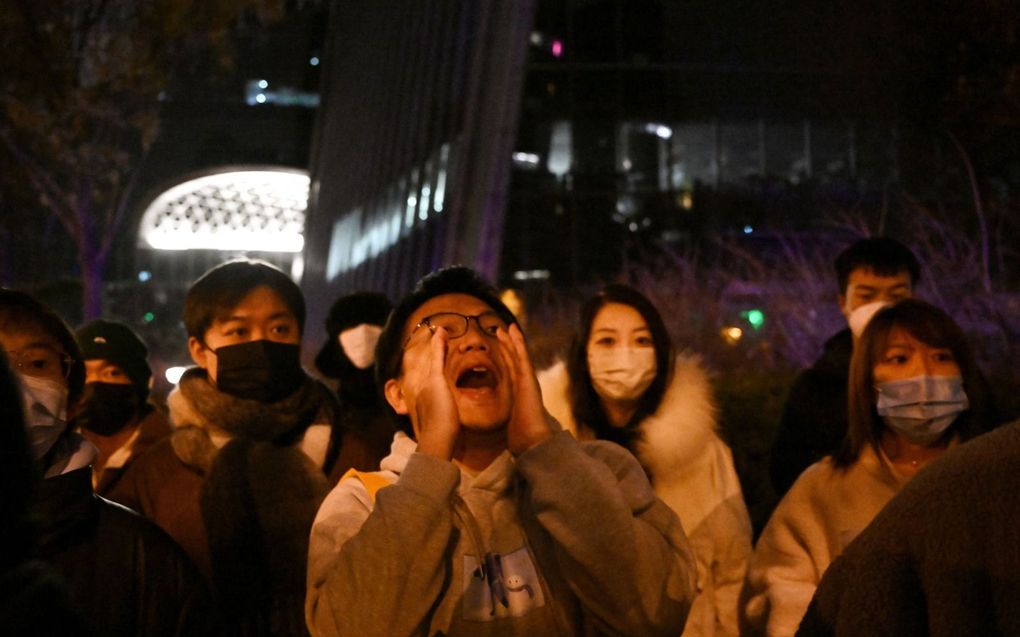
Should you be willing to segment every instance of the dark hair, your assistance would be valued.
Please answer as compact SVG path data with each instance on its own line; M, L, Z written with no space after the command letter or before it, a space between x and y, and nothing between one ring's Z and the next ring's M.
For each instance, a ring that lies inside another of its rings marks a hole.
M29 520L29 513L38 478L38 468L32 457L23 417L22 402L17 382L14 374L8 365L6 354L0 348L0 485L3 489L3 496L0 500L0 571L4 571L18 561L25 559L32 541L32 530Z
M341 297L334 302L325 321L327 339L315 359L315 365L324 376L331 378L340 378L348 374L358 371L337 342L338 335L345 330L363 324L383 326L392 307L391 303L385 295L373 292L363 291Z
M31 325L37 326L59 343L64 353L72 359L67 379L68 387L68 400L67 409L70 414L80 395L84 384L85 374L85 367L79 347L71 329L51 308L29 294L22 291L0 288L0 330L12 324L16 329Z
M567 358L567 368L570 380L569 394L573 415L578 425L586 425L592 429L597 438L611 440L628 447L634 440L638 424L658 408L672 375L675 359L673 343L659 313L647 298L635 289L625 285L613 284L605 287L583 305L580 312L579 328L572 341ZM593 385L589 371L587 346L595 316L604 306L611 303L618 303L634 308L646 322L652 337L657 368L655 379L641 397L636 412L623 428L611 426Z
M454 265L433 272L420 279L412 291L399 302L389 316L378 341L375 353L375 375L377 387L382 392L387 381L400 375L403 356L404 329L409 318L419 307L432 298L447 294L463 294L474 297L485 303L502 317L507 324L517 323L516 318L500 299L496 288L473 270L465 266ZM405 417L398 417L398 427L412 436L409 420Z
M921 278L919 262L911 250L897 240L884 237L860 239L837 255L834 265L840 294L845 294L850 274L855 270L861 268L869 269L879 276L894 276L904 271L909 274L912 288Z
M848 402L848 431L840 449L834 456L834 466L846 468L857 460L865 445L869 445L878 452L882 433L885 426L876 409L877 395L874 386L873 371L887 347L889 336L894 328L900 328L930 347L949 349L961 371L963 386L969 401L969 408L960 415L946 431L945 438L957 435L963 440L968 440L994 427L993 408L986 385L964 334L953 320L939 308L917 299L904 299L877 312L871 320L854 348L849 371Z
M246 296L256 288L264 286L275 292L294 315L302 332L306 314L304 298L299 287L282 271L265 261L253 259L239 259L226 262L210 269L191 285L186 295L183 318L188 335L204 342L204 335L215 319L230 312Z

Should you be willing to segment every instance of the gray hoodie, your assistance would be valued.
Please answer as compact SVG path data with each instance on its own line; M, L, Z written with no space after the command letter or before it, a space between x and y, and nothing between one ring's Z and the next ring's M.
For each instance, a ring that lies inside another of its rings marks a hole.
M473 476L449 462L414 452L416 443L399 433L379 472L345 478L326 498L316 517L311 534L306 618L312 634L394 637L417 635L590 635L677 636L681 631L695 591L695 564L678 518L653 492L639 463L621 447L607 442L578 442L564 431L515 458L507 451L482 472Z

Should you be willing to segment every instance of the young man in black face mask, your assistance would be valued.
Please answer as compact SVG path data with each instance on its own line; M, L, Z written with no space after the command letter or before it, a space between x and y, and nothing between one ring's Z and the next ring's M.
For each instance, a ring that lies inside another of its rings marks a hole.
M99 454L93 465L93 484L97 494L137 510L132 483L135 472L131 470L135 460L149 448L172 432L166 417L148 402L152 373L147 361L148 349L139 336L123 323L96 319L75 330L85 364L85 386L71 425L79 428L83 436L97 447Z
M186 296L184 314L190 354L197 366L187 370L167 401L175 432L166 442L153 448L140 461L146 473L139 486L139 507L179 541L209 576L224 618L242 634L304 635L303 603L309 529L328 486L322 468L327 453L336 406L330 390L305 374L299 362L305 307L299 287L278 269L262 261L240 260L216 266L195 282Z

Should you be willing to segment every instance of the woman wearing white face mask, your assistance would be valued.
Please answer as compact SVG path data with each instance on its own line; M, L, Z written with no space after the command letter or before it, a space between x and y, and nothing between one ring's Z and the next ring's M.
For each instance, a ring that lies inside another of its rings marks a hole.
M552 415L580 438L595 438L615 441L634 453L648 473L657 495L677 513L698 560L700 593L691 609L684 635L737 635L737 602L751 550L751 526L729 448L717 434L716 410L708 380L697 356L676 353L658 310L641 294L628 286L610 285L582 307L579 333L574 337L567 363L560 363L538 375L546 405Z
M378 469L379 462L389 453L395 427L377 389L374 376L375 347L392 306L386 295L371 292L358 292L337 299L332 306L325 322L327 340L315 359L316 366L323 375L336 381L336 389L340 404L337 426L340 430L339 435L333 435L325 466L330 485L335 485L348 470L373 471Z
M744 609L749 631L775 636L794 634L821 577L831 562L917 472L951 446L988 430L992 424L983 382L961 329L942 311L922 301L907 299L878 311L865 328L851 358L849 390L849 429L840 452L807 468L779 504L758 541L749 575Z

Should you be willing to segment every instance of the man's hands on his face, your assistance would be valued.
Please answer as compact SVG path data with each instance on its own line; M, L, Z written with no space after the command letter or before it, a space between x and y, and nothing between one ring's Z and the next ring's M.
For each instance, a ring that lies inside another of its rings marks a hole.
M526 346L522 332L516 324L512 324L507 331L499 330L500 353L511 382L513 401L511 414L507 429L507 442L509 450L515 455L522 453L537 444L551 437L558 427L546 410L542 401L541 392Z
M428 364L419 367L420 372L411 381L416 396L414 408L416 421L419 428L417 435L418 441L417 451L447 460L451 460L460 429L459 417L456 403L444 371L448 340L447 333L443 328L437 327L429 340Z
M446 460L452 460L461 430L459 414L453 391L444 373L449 341L445 329L437 328L429 340L428 364L417 367L409 381L415 398L414 416L418 429L418 451ZM540 390L521 330L515 323L507 330L501 330L497 333L499 354L503 368L502 373L508 376L513 400L510 417L506 430L507 446L514 455L520 454L552 436L559 427L544 408Z

